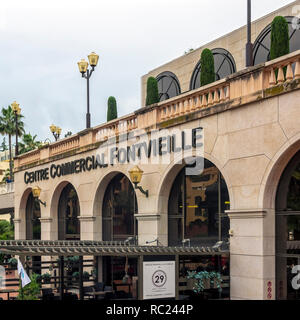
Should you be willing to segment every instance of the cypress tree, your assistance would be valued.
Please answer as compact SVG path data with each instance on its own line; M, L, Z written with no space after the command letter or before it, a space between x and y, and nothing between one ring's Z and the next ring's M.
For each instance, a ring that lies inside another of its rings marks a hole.
M157 80L153 77L149 77L147 81L147 91L146 102L146 106L148 106L159 102L159 98L158 85Z
M283 17L282 16L278 16L274 18L274 19L271 26L271 40L270 59L272 60L287 54L290 52L289 35L289 29L287 20Z
M118 117L117 112L117 103L115 97L111 97L113 96L109 97L108 102L107 116L107 120L108 122L117 118Z
M201 73L200 80L201 86L204 86L211 83L215 82L215 72L214 59L212 51L208 49L204 49L202 52L201 57Z

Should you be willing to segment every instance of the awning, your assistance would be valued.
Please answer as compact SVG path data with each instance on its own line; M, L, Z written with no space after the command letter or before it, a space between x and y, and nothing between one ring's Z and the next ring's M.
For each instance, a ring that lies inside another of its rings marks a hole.
M153 255L180 255L184 256L188 255L197 256L220 255L229 255L229 251L228 246L219 244L211 247L182 247L152 246L139 246L126 244L125 242L101 241L55 241L33 240L7 240L3 241L0 241L0 253L15 255L38 256L84 256L88 255L97 256L130 256Z

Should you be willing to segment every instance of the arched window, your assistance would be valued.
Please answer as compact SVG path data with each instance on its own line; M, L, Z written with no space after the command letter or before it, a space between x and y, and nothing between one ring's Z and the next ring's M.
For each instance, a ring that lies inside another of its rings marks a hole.
M164 72L157 76L157 77L159 96L160 102L171 98L181 94L181 92L180 85L177 76L171 72Z
M254 46L253 53L254 65L261 64L259 63L264 63L270 60L271 35L271 24L269 24L260 34L255 41ZM287 21L289 26L290 44L290 53L300 49L300 20L295 17L287 16L289 17L285 17Z
M235 61L232 55L227 50L220 48L216 48L218 49L213 49L212 51L214 58L215 69L216 77L216 81L224 78L231 74L235 73L236 71L236 66ZM201 65L201 61L199 61L196 66L193 72L190 83L190 90L194 90L195 89L200 88L200 83Z
M59 240L80 240L80 222L78 218L80 215L80 209L78 196L76 191L72 184L67 184L62 191L60 196L58 208L58 232Z
M203 174L191 176L186 175L186 167L182 169L174 181L169 198L168 213L168 233L169 245L181 245L184 239L190 239L193 244L203 244L212 245L221 240L225 240L228 238L229 224L229 219L224 213L226 209L229 209L229 197L226 184L219 170L209 161L205 159Z
M133 237L137 234L136 228L137 230L134 214L137 213L137 204L135 192L129 179L124 175L120 173L115 176L107 187L104 198L102 210L103 224L103 241L109 241L113 240L118 241L125 241L128 237Z
M26 239L29 240L40 240L41 238L41 225L40 221L41 215L40 205L38 201L34 198L32 193L30 193L27 200L26 209Z
M292 299L300 300L299 291L298 293L297 287L293 287L293 280L297 273L293 268L300 265L300 152L290 161L282 176L278 187L276 199L276 278L277 298L281 300Z

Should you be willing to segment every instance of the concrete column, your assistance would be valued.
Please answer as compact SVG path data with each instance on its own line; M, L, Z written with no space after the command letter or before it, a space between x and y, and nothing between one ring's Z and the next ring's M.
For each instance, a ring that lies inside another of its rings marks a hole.
M249 210L237 210L227 211L230 219L231 230L230 249L230 271L231 299L236 300L276 300L275 275L275 214L273 210L253 209Z
M97 216L98 217L92 216L79 216L78 218L80 221L80 239L82 240L86 240L101 241L102 239L102 230L101 217Z
M57 240L56 234L52 232L52 227L53 219L50 217L42 217L40 218L41 226L41 240Z
M147 240L148 241L153 241L157 239L158 239L159 243L159 245L162 245L167 246L167 233L161 234L160 229L161 231L161 215L156 213L148 213L146 214L139 214L135 215L138 225L138 244L141 245L146 245ZM150 244L152 245L150 246L156 246L158 242L154 242ZM167 230L167 227L164 229Z

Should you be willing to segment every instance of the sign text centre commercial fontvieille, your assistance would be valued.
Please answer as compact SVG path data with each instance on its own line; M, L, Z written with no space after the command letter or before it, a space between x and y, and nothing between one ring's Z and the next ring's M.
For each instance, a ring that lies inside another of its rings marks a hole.
M113 166L116 162L123 164L137 161L141 159L143 155L148 158L162 156L173 153L176 154L194 149L203 148L203 128L195 128L195 129L180 131L180 134L170 134L134 144L130 146L122 147L118 147L114 144L107 146L107 152L97 152L97 155L90 156L76 160L57 165L53 163L50 167L30 172L26 171L24 174L24 181L26 184L58 178L62 176L87 172L101 168L105 168L109 165ZM104 149L102 145L100 149Z

